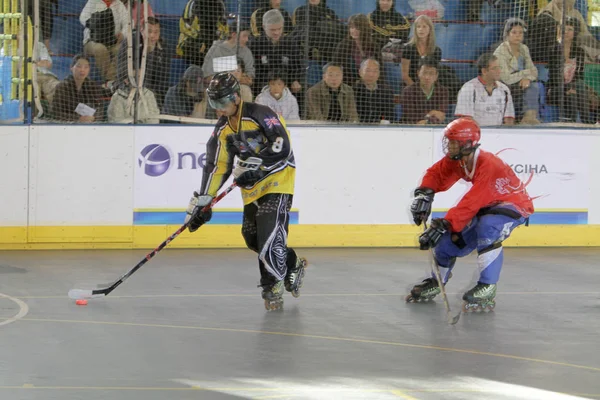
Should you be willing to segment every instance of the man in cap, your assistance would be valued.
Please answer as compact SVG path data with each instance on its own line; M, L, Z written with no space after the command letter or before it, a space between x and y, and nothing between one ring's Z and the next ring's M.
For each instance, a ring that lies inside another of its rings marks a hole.
M197 118L204 118L206 113L206 102L204 98L203 71L199 66L191 65L185 72L180 83L172 87L170 87L166 95L161 114L175 116L179 116Z

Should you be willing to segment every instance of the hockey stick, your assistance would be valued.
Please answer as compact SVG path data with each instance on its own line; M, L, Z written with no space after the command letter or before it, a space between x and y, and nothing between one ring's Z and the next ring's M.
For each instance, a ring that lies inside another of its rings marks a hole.
M441 274L440 271L439 266L435 260L435 257L433 253L433 249L431 247L429 250L431 258L432 268L436 276L437 281L440 288L443 300L445 304L447 315L447 320L449 324L453 325L457 323L460 317L461 313L460 311L456 316L452 317L451 309L449 303L445 288L445 284L441 278ZM427 222L423 220L424 224L424 231L427 230Z
M128 278L165 247L188 227L188 223L184 223L181 227L164 241L155 249L144 257L139 263L115 282L107 285L108 287L91 290L79 289L71 289L68 293L69 298L74 299L88 299L106 296L119 286ZM207 211L234 189L237 185L233 183L213 199L211 203L202 210Z

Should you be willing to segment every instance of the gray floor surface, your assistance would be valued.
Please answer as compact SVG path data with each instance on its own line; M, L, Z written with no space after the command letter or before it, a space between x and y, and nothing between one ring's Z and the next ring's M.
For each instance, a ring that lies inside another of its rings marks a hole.
M412 249L299 249L311 262L300 299L286 294L284 311L266 313L257 287L258 271L254 254L246 250L164 250L106 298L90 300L88 306L78 306L65 295L72 288L95 288L97 284L113 281L137 263L148 251L56 251L0 252L0 400L191 399L553 399L600 398L600 249L509 249L505 250L505 264L498 290L496 311L484 314L463 314L456 326L447 325L441 297L431 304L406 304L404 299L410 287L428 274L427 253ZM475 283L477 266L474 255L459 261L448 289L453 314L460 310L460 295Z

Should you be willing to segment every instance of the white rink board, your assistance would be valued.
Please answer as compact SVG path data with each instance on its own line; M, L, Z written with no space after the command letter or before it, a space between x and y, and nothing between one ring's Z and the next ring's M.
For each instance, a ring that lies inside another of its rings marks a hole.
M0 185L6 196L0 211L0 220L3 226L132 226L134 208L184 209L193 191L201 185L201 168L192 169L191 156L185 155L182 169L175 168L158 177L145 176L139 164L140 151L149 144L167 144L174 154L203 153L213 126L85 126L37 125L29 127L4 127L0 136L0 165L5 173L0 175ZM367 126L351 127L324 126L318 127L290 126L298 166L294 207L298 210L299 224L410 224L409 208L413 191L426 168L441 156L440 129ZM545 166L547 173L536 175L528 189L532 196L545 195L534 202L537 209L588 209L588 224L600 224L600 181L594 177L600 169L600 135L594 130L556 129L485 129L481 147L494 152L507 148L515 148L503 152L502 157L509 163ZM436 197L436 209L454 205L465 185ZM233 191L220 205L224 208L242 209L239 192Z
M24 226L27 224L28 188L28 155L29 151L28 144L28 127L24 126L2 126L0 129L0 194L1 201L0 214L0 226Z
M522 181L527 182L531 176L531 181L527 187L529 195L533 198L536 209L590 209L590 167L591 163L589 151L597 141L597 137L573 132L565 135L545 130L526 131L514 129L498 130L485 129L482 134L481 148L497 155L512 167ZM471 185L460 180L455 186L446 192L436 195L435 208L449 208L456 204ZM438 160L444 156L441 142L443 133L441 129L434 131L434 160Z
M159 126L140 126L135 128L135 166L134 209L178 209L187 208L188 202L194 191L200 190L202 180L203 164L206 158L206 144L212 133L212 127L205 126L197 127L167 128ZM215 208L242 208L243 204L237 191L222 199ZM142 156L142 151L149 146L159 146L152 148L154 157L148 155ZM226 185L232 183L231 177ZM167 170L161 170L165 165Z

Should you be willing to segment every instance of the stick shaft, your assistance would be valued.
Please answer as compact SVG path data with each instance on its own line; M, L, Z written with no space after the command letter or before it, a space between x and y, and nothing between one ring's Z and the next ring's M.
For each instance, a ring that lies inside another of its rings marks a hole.
M108 287L106 288L93 290L91 294L92 296L97 295L107 295L115 289L134 273L150 260L185 230L186 230L189 224L185 223L153 250L149 253L134 267L126 273L119 279ZM210 204L203 208L203 211L207 211L211 208L235 188L237 186L234 182L213 199Z

